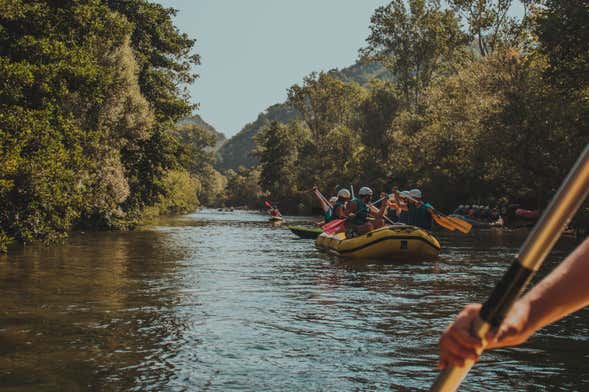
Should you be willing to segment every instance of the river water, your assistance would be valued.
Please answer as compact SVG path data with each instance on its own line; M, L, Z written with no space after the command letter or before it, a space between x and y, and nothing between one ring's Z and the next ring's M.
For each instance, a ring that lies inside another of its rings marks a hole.
M312 241L300 240L283 227L272 227L261 213L204 211L164 221L134 232L73 234L66 244L50 247L40 245L16 246L0 259L0 391L153 391L302 390L321 391L426 390L436 376L437 342L441 332L464 303L483 300L511 261L525 235L505 232L480 232L467 236L438 233L444 250L436 261L397 264L345 263L315 249ZM589 391L589 310L584 310L538 333L525 346L486 353L463 384L463 391ZM561 241L544 269L551 269L575 244Z

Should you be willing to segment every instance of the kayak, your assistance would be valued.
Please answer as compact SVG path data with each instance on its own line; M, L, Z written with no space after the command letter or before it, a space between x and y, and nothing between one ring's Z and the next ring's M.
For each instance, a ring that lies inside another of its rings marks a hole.
M540 211L538 210L528 210L519 208L515 210L515 215L516 215L522 218L532 220L537 220L540 216Z
M309 239L314 239L318 237L324 231L320 228L315 228L299 226L287 226L287 228L293 232L293 233L302 238Z
M405 225L389 226L374 230L362 236L346 239L345 233L338 233L334 235L322 234L317 237L315 244L320 249L326 250L339 256L348 258L359 259L410 260L417 260L437 257L440 249L440 243L436 238L424 230L417 227Z

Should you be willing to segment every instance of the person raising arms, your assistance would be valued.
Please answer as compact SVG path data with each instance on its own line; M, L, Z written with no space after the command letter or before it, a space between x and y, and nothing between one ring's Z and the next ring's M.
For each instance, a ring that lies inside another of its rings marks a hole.
M385 213L387 206L384 202L380 211L376 207L369 205L372 198L373 192L369 187L361 187L358 193L358 196L350 201L346 209L345 214L348 218L346 224L346 228L359 235L362 235L375 229L383 226L383 214ZM374 218L374 221L370 221L370 217Z
M346 206L349 201L351 197L350 191L344 188L339 190L337 196L337 200L333 204L332 212L330 220L342 219L346 218Z

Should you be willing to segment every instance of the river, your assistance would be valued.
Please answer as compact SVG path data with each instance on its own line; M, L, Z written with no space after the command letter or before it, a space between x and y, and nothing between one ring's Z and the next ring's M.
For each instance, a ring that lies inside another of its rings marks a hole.
M265 215L249 212L204 211L165 220L133 232L97 232L75 233L62 245L47 247L42 245L12 246L8 255L0 256L0 391L153 391L302 390L321 391L426 390L436 376L437 342L441 332L464 303L483 300L514 257L524 235L504 232L475 232L469 235L438 233L444 250L436 261L395 264L344 263L316 250L312 241L296 239L286 228L270 226ZM589 310L584 310L538 333L524 346L485 353L463 385L462 391L589 391ZM575 245L562 240L543 270L551 269Z

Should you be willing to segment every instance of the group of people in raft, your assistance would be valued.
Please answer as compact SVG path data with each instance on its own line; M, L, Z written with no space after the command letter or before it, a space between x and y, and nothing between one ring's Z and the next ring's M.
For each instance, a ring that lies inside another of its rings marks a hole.
M365 186L360 188L356 197L352 198L351 192L347 189L340 189L336 195L327 200L314 186L314 193L320 202L325 214L325 219L317 225L322 225L337 219L345 219L345 231L348 236L361 235L385 226L385 222L411 225L430 230L432 226L432 205L422 200L422 192L418 189L413 189L409 191L400 191L394 187L392 194L381 193L379 199L372 204L373 192L371 188Z

